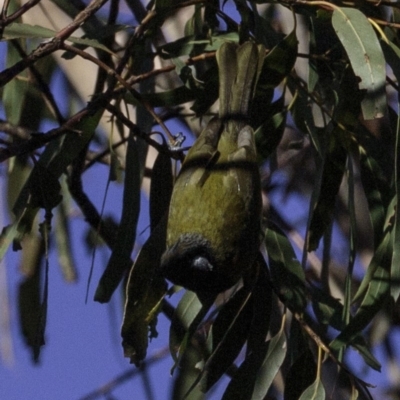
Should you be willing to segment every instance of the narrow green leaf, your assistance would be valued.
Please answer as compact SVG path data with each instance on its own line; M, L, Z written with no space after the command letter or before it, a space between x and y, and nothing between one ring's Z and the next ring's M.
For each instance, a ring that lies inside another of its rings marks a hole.
M378 311L380 310L390 291L390 271L392 252L392 234L388 232L374 255L368 268L374 271L365 291L362 302L355 315L343 331L330 343L331 350L338 351L347 345L351 345L354 339L372 320ZM360 294L360 288L356 295L357 298Z
M125 357L129 357L132 363L138 364L145 358L148 346L149 332L150 330L150 337L156 337L157 334L155 329L157 321L157 316L160 309L161 303L167 291L167 285L163 277L160 276L158 269L162 253L165 251L166 229L167 218L164 218L151 235L142 248L129 275L126 292L126 300L124 312L123 322L121 330L122 342Z
M359 301L363 297L370 286L373 279L378 270L387 260L388 254L391 250L390 237L391 237L390 233L386 233L386 234L376 250L367 269L367 273L365 274L357 291L353 298L353 302Z
M37 39L52 38L58 33L56 31L36 25L31 25L24 23L13 23L5 27L2 40L10 40L22 38L30 39L35 38ZM99 49L111 54L114 53L106 47L97 40L94 39L80 38L72 36L69 36L66 40L71 42L77 44Z
M299 400L325 400L325 390L321 380L317 379L314 383L305 390L300 397Z
M400 212L396 212L395 216L393 232L393 254L391 268L391 296L395 304L400 296ZM398 92L397 102L398 106L396 134L395 149L395 172L394 177L396 197L396 210L400 210L400 120L399 116L400 108L400 96ZM399 83L400 75L400 50L393 42L386 43L385 41L381 41L386 60L392 69Z
M285 400L298 400L303 392L311 385L312 385L315 380L316 373L317 369L313 354L312 353L309 348L306 348L291 366L286 376L285 382L284 397Z
M39 361L40 351L41 348L44 344L44 337L42 328L42 314L43 310L41 306L41 297L40 293L41 289L41 268L40 268L44 253L44 247L42 243L40 243L41 250L36 253L36 257L34 261L35 267L32 275L24 279L22 283L19 285L18 298L20 325L21 331L26 343L32 350L32 358L35 363Z
M293 96L296 96L296 99L290 110L296 126L300 131L309 133L313 145L321 157L323 156L323 150L321 142L321 137L323 138L326 134L327 129L325 127L322 129L318 129L315 125L312 109L310 105L309 96L308 92L299 88L297 83L292 79L288 79L288 86Z
M165 153L160 152L157 156L152 170L150 192L150 198L149 202L150 210L150 226L152 231L156 225L157 226L164 214L168 212L169 204L172 192L173 184L172 166L170 157Z
M28 80L28 71L22 71L20 77L24 79L14 79L11 81L3 88L2 99L7 119L10 123L17 126L20 124L20 120L23 109L24 100L29 89ZM6 66L10 67L20 61L21 57L15 48L11 43L7 43L7 59Z
M177 375L174 382L173 388L172 399L184 399L189 390L191 394L186 398L189 400L201 400L206 398L205 394L201 390L199 386L192 387L199 374L199 365L201 365L203 361L203 355L200 349L196 346L189 344L182 357L180 364L180 368L177 369Z
M176 363L179 359L178 352L180 353L184 350L181 346L187 331L199 313L202 307L202 303L196 294L187 290L178 304L171 322L169 340L169 347L172 356Z
M272 282L276 292L287 306L294 311L303 312L306 303L305 275L300 263L297 259L293 249L289 241L283 233L276 226L270 226L267 230L265 236L265 245L267 250Z
M264 122L255 132L255 137L257 149L257 153L260 159L260 162L265 161L273 152L279 144L282 138L284 130L286 126L286 117L287 113L285 110L274 115L269 119Z
M61 200L59 178L62 174L91 138L95 129L99 123L103 110L99 110L96 114L82 120L77 124L76 129L83 133L79 134L70 131L58 139L53 141L48 144L33 168L28 179L27 179L16 200L12 210L18 221L18 225L15 230L8 232L6 237L14 239L14 248L21 241L25 233L30 231L34 220L40 207L44 207L47 211L57 205Z
M370 152L364 146L360 145L359 147L360 173L361 179L368 205L370 218L374 234L374 246L376 249L382 238L384 221L386 212L385 207L387 203L388 183L378 163Z
M318 201L315 203L308 229L307 240L307 250L311 251L316 249L322 236L329 227L332 222L335 206L337 194L344 174L345 166L347 155L343 148L335 139L325 158L322 175L321 186L319 193Z
M263 363L257 374L255 385L252 397L252 400L263 400L267 394L268 390L272 384L273 380L281 367L285 358L287 349L287 343L284 329L281 329L268 343L268 350Z
M249 292L246 288L241 288L223 307L219 312L217 317L212 326L209 338L212 342L211 349L212 353L204 368L202 378L200 382L201 389L206 392L214 385L234 362L247 339L253 315L253 301Z
M70 282L76 282L77 278L77 273L76 266L72 252L71 243L71 234L69 224L69 217L66 202L63 200L57 208L56 214L55 233L58 261L65 281Z
M258 347L259 346L264 343L268 334L272 309L272 299L274 294L268 274L268 268L263 256L259 253L257 261L259 270L257 280L252 291L253 316L247 342L247 353L257 351Z
M273 88L280 84L284 78L288 76L292 70L297 59L298 41L295 29L290 34L285 37L282 41L272 48L265 58L258 83L258 90L262 90L268 87Z
M383 117L386 111L386 99L385 86L386 76L385 61L380 44L372 27L364 13L359 10L352 8L335 8L332 17L332 24L338 37L345 49L348 56L354 72L361 80L359 84L360 89L366 90L366 94L361 104L363 115L366 120Z
M252 293L253 319L252 319L248 336L246 352L246 357L235 373L223 395L223 400L231 399L240 400L246 400L251 398L254 388L258 372L263 363L268 350L269 342L265 343L269 328L273 292L270 288L267 275L265 262L260 261L260 272L255 286Z
M237 32L230 32L219 35L212 36L211 40L207 39L202 39L198 40L194 35L186 36L177 40L173 42L168 43L157 48L157 50L161 57L167 59L190 55L196 46L204 45L203 50L204 52L211 51L216 51L223 43L227 41L238 42L239 38Z
M180 86L180 87L162 92L156 93L146 93L141 96L143 100L148 102L153 107L164 107L173 106L191 101L195 99L195 93L191 90L184 86ZM126 93L124 99L128 104L139 105L137 101L130 93Z
M112 253L105 270L99 282L94 298L94 300L103 303L109 301L113 293L125 275L129 270L132 264L131 255L135 241L140 208L140 193L141 185L140 168L137 148L137 144L131 132L129 137L126 158L126 165L124 185L123 203L120 223L114 248L112 249Z
M317 317L319 322L324 325L330 326L337 330L342 331L345 326L342 318L343 312L343 304L338 300L333 298L326 292L314 287L312 290L312 301L314 313ZM374 369L379 371L381 367L380 363L376 359L371 352L360 333L352 340L351 345L360 353L367 365Z

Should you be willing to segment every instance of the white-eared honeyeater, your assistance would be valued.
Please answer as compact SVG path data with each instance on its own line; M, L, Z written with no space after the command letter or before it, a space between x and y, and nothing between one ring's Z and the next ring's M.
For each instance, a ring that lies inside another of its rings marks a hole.
M165 277L174 283L196 292L217 293L227 289L237 282L245 270L252 266L260 247L261 191L253 129L249 124L249 110L265 54L265 47L249 42L239 45L226 41L218 50L216 54L219 71L219 116L211 120L188 152L174 186L169 210L166 248L161 261L161 270Z

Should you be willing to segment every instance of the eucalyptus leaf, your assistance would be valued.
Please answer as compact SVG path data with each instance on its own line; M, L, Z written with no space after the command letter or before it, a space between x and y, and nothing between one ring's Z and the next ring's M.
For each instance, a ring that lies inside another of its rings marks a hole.
M137 145L132 133L128 139L128 145L126 157L126 165L124 187L123 202L120 225L117 232L117 236L112 253L105 270L99 282L94 298L94 300L103 303L109 301L113 293L125 275L130 269L132 263L131 256L136 237L136 232L140 209L140 190L141 186L140 167Z
M212 342L211 349L212 353L206 363L200 383L202 389L205 393L216 383L236 359L248 336L253 315L253 301L250 294L246 288L243 288L238 292L225 304L219 312L217 317L212 326L209 336Z
M281 299L291 310L295 311L302 312L306 304L305 275L300 263L297 259L290 243L284 233L274 226L270 226L265 233L265 245L267 250L272 282L276 292Z
M56 36L57 32L47 28L41 26L35 25L31 25L24 23L13 23L5 27L3 35L3 40L10 40L22 38L29 39L35 38L38 39L50 39ZM66 40L76 44L84 45L90 47L102 50L108 53L113 54L113 52L97 40L94 39L80 38L72 36L69 36Z
M346 51L352 66L354 72L360 79L359 88L366 91L365 96L361 104L363 115L366 120L383 117L386 111L386 101L385 84L386 78L385 61L382 50L375 32L372 27L367 18L360 10L352 8L335 8L332 17L332 24L338 37Z
M141 361L145 358L147 351L149 337L156 337L156 330L157 316L160 310L163 299L167 291L167 285L164 279L159 273L158 269L162 253L165 251L166 229L166 218L164 218L151 235L143 246L129 274L126 292L126 298L123 321L121 330L122 342L125 357L129 357L132 363L139 365Z
M304 391L300 397L299 400L325 400L326 396L324 387L321 380L318 378L315 382Z

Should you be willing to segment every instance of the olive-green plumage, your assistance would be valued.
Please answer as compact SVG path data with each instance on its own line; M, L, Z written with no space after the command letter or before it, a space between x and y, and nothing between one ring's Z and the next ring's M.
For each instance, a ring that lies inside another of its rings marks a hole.
M240 46L227 42L221 46L216 55L219 68L219 118L212 119L187 154L174 187L170 205L167 232L167 249L162 258L161 266L163 274L172 282L197 292L217 293L228 288L237 282L245 270L251 267L259 249L260 241L261 195L259 170L257 164L253 130L249 125L249 105L252 99L256 83L262 64L265 52L263 47L247 42Z

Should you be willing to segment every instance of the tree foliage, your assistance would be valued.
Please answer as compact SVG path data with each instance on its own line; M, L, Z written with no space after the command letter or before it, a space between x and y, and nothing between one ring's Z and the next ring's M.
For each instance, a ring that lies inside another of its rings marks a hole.
M366 367L378 370L394 358L392 334L398 323L398 300L400 293L399 140L400 16L397 2L367 0L363 2L207 0L179 1L153 0L146 4L133 0L57 0L21 2L14 0L4 3L0 19L0 32L6 44L6 65L0 72L4 120L0 120L0 155L12 222L3 229L0 239L0 259L11 249L20 253L24 283L18 288L21 331L37 362L45 340L50 239L54 238L65 281L75 281L77 274L71 251L70 213L71 197L92 231L90 246L106 244L111 251L93 300L107 303L119 287L127 295L122 332L124 353L137 366L145 359L149 338L157 337L157 315L163 311L171 320L169 345L177 377L174 397L200 399L227 373L230 378L222 399L262 399L274 396L286 399L370 399L369 384L353 374L346 355L355 349ZM185 148L175 126L197 135L206 120L217 113L218 71L214 53L224 41L244 42L251 39L267 48L250 121L255 128L264 197L264 253L244 280L251 283L234 288L210 302L187 291L173 309L168 298L176 292L156 273L165 244L165 218L174 179L173 168L184 158ZM106 219L87 195L81 177L100 162L109 166L109 175L97 178L123 185L120 220ZM140 214L149 209L151 235L132 264ZM275 199L299 199L295 208L307 207L303 220ZM61 76L69 98L59 99L56 79ZM372 350L381 342L385 342L385 358L379 361ZM149 208L141 205L141 191L145 191L150 177ZM399 399L398 388L393 384L391 395ZM54 18L52 27L43 9ZM339 255L337 241L345 242Z

